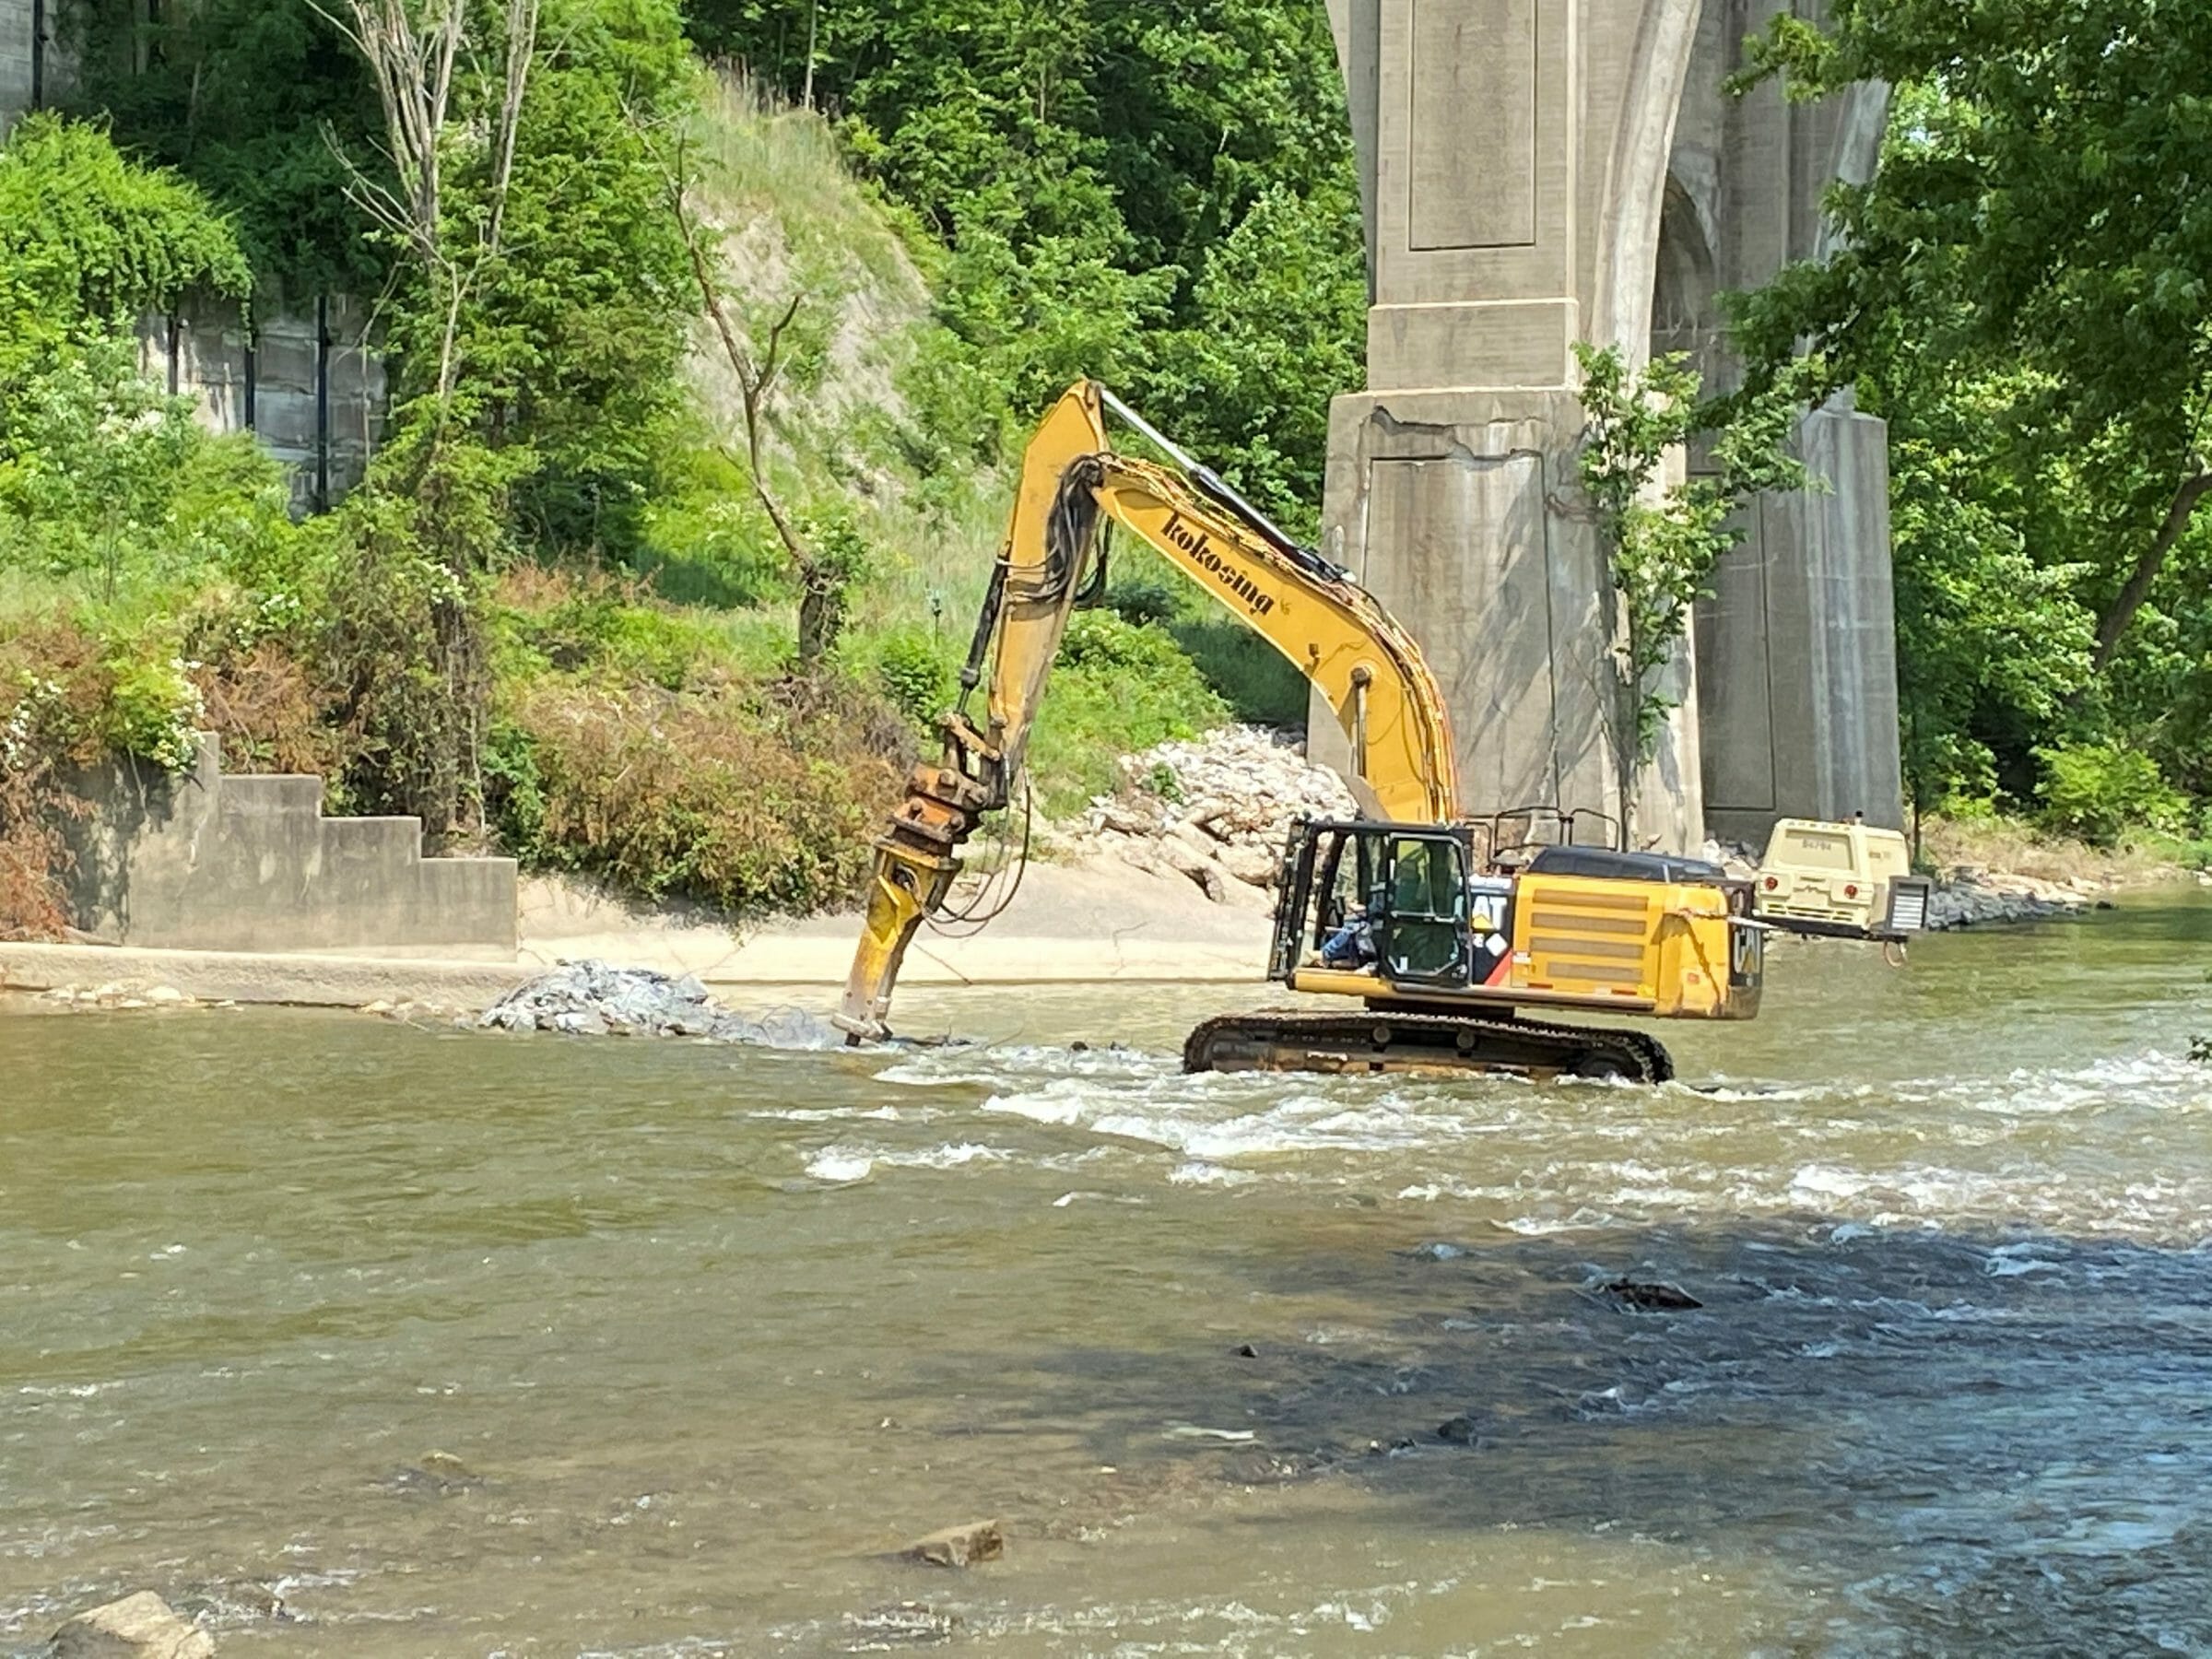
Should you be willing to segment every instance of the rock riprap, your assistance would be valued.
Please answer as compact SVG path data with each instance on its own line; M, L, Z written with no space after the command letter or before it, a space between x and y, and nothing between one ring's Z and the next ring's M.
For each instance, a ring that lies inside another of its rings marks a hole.
M676 978L649 970L620 968L597 960L567 963L510 993L480 1018L481 1026L514 1031L540 1030L576 1035L618 1035L691 1038L773 1048L812 1050L840 1047L843 1039L823 1020L796 1009L777 1010L759 1017L743 1016L715 1003L695 976Z
M1288 830L1295 818L1353 819L1360 815L1351 793L1335 771L1309 762L1301 731L1230 725L1192 741L1172 741L1122 759L1123 785L1115 793L1094 797L1075 830L1073 852L1081 858L1111 858L1161 877L1188 879L1216 903L1262 909L1277 877ZM2055 880L1964 865L1941 874L1927 922L1932 931L2066 916L2103 904L2119 880L2093 875ZM1708 841L1701 853L1738 879L1757 877L1759 854L1749 847Z
M1357 816L1356 802L1337 774L1307 761L1302 734L1253 726L1230 726L1194 741L1167 743L1122 761L1124 782L1117 794L1094 797L1082 823L1085 853L1117 857L1137 868L1192 880L1216 903L1260 902L1276 879L1288 829L1297 818L1338 818Z
M1930 907L1929 926L1935 932L1994 924L2029 922L2075 914L2093 906L2111 907L2103 896L2115 889L2115 882L2092 877L2074 877L2060 881L1962 865L1946 873L1939 882Z

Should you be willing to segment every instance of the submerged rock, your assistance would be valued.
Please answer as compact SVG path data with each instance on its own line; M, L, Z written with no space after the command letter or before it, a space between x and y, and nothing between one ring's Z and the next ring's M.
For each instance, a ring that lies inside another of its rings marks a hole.
M918 1540L902 1552L910 1559L939 1567L960 1568L1002 1558L1006 1547L1002 1527L994 1519L942 1529Z
M1397 1253L1411 1259L1444 1262L1461 1259L1469 1253L1465 1247L1445 1241L1431 1241Z
M1623 1307L1641 1312L1677 1312L1701 1309L1705 1304L1677 1287L1661 1282L1648 1282L1621 1278L1599 1286L1600 1292Z
M543 1030L586 1036L622 1035L693 1038L786 1049L827 1049L840 1046L842 1040L826 1022L797 1009L779 1010L757 1018L738 1015L714 1002L696 977L675 978L649 970L618 968L599 960L567 963L511 993L480 1017L481 1026L510 1030Z
M211 1659L217 1650L213 1639L151 1592L142 1592L75 1616L55 1632L51 1648L52 1659Z
M387 1476L382 1483L384 1489L404 1497L442 1499L469 1494L487 1485L483 1477L468 1468L460 1458L439 1450L427 1453L418 1464L403 1467Z
M259 1621L290 1625L312 1622L290 1608L281 1594L268 1584L255 1580L231 1579L205 1583L180 1597L178 1610L195 1621L217 1625Z

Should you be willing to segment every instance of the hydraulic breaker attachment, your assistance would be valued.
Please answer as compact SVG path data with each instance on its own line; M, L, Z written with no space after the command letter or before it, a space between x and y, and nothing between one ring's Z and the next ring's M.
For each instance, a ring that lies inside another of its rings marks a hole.
M960 866L957 853L987 812L1000 804L992 788L951 764L917 768L886 835L877 841L875 868L863 935L834 1024L847 1034L849 1046L888 1037L885 1014L907 949L924 920L941 909ZM956 716L948 720L948 761L982 747L972 729Z

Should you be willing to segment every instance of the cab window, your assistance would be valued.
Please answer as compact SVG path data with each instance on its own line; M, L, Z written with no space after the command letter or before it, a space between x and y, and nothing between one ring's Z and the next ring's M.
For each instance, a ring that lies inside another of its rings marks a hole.
M1384 917L1379 945L1384 975L1388 979L1465 983L1469 944L1468 877L1465 850L1457 840L1446 837L1397 837L1389 843L1380 910Z

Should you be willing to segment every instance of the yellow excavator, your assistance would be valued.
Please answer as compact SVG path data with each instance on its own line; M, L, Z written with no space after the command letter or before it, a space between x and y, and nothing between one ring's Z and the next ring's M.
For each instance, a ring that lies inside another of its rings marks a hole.
M1339 1010L1265 1010L1206 1020L1185 1043L1186 1070L1469 1071L1664 1081L1673 1075L1665 1049L1641 1030L1555 1023L1548 1016L1574 1012L1667 1019L1750 1019L1759 1011L1768 931L1898 940L1924 925L1928 885L1908 875L1901 835L1864 826L1788 820L1778 832L1762 887L1701 860L1619 850L1617 825L1604 816L1536 806L1462 818L1446 704L1413 639L1347 573L1294 540L1101 386L1084 381L1063 395L1029 443L1010 524L960 677L959 704L943 717L943 760L918 768L877 850L868 912L837 1022L853 1043L880 1040L903 956L922 923L946 912L962 847L988 814L1008 806L1069 616L1104 594L1109 520L1154 547L1299 668L1334 712L1346 738L1358 818L1294 825L1280 875L1269 976L1293 991L1338 1000ZM1109 411L1144 436L1171 465L1113 452L1104 424ZM987 677L987 712L978 725L967 705Z

